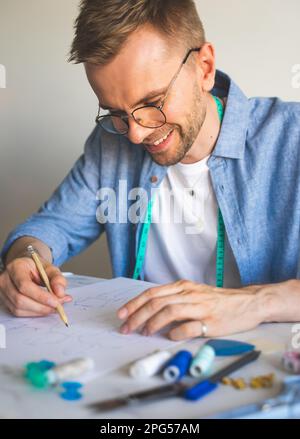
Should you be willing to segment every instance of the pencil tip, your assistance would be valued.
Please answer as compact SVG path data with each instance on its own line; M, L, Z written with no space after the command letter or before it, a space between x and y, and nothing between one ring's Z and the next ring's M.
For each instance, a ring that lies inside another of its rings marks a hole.
M65 325L66 327L70 327L69 326L66 322Z

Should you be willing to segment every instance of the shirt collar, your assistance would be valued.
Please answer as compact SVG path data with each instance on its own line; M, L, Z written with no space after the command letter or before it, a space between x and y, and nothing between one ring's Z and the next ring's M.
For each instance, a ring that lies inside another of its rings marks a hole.
M248 99L240 89L229 76L218 70L216 71L215 84L211 94L221 97L227 97L227 101L224 115L219 136L215 147L212 153L213 156L224 157L236 159L242 159L244 155L249 115L249 106Z
M215 147L211 155L217 157L223 157L235 159L242 159L244 155L248 124L249 114L249 106L248 99L240 89L228 75L218 70L216 70L215 85L211 92L214 95L221 97L227 97L227 102L219 136ZM141 176L142 180L148 182L147 187L157 187L167 172L168 167L159 165L154 162L150 156L146 152L146 158L147 166L144 162L144 170L146 175ZM158 176L158 182L152 186L148 179L150 174Z

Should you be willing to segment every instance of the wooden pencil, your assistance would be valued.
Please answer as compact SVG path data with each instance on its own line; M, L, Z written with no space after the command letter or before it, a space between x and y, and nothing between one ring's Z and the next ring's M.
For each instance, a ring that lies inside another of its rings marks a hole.
M40 275L43 282L49 293L54 295L54 292L53 292L46 272L40 260L38 255L35 251L32 245L27 246L27 250L34 261L36 265L38 271ZM56 308L56 309L65 325L68 327L68 320L62 305L59 302Z

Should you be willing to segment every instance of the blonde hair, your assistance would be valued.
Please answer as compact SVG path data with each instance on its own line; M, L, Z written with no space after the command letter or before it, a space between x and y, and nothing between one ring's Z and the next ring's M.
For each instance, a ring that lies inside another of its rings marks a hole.
M75 36L71 47L69 61L76 63L88 62L94 64L104 65L111 61L120 51L129 36L139 27L147 24L151 25L174 44L185 44L186 48L199 47L205 43L205 32L193 0L81 0L80 7L80 12L75 22Z

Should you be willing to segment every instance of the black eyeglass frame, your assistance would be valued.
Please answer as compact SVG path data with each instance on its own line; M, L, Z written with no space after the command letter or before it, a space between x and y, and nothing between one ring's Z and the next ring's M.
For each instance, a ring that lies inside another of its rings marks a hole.
M100 103L98 109L98 113L95 119L96 124L101 124L101 121L109 117L120 117L127 126L128 130L123 132L119 131L118 133L116 129L116 134L126 135L129 130L129 125L128 121L129 117L133 118L137 124L145 128L149 128L153 129L155 128L159 128L165 124L166 124L167 120L165 113L162 110L168 96L169 92L180 73L182 68L186 63L189 57L192 52L198 52L203 48L201 47L197 48L193 48L189 49L178 69L173 77L159 106L152 104L145 105L137 108L130 113L130 115L114 115L110 114L104 115L100 115L101 108ZM153 127L143 125L136 119L134 114L138 111L145 108L155 108L160 111L163 116L164 121L161 125Z

